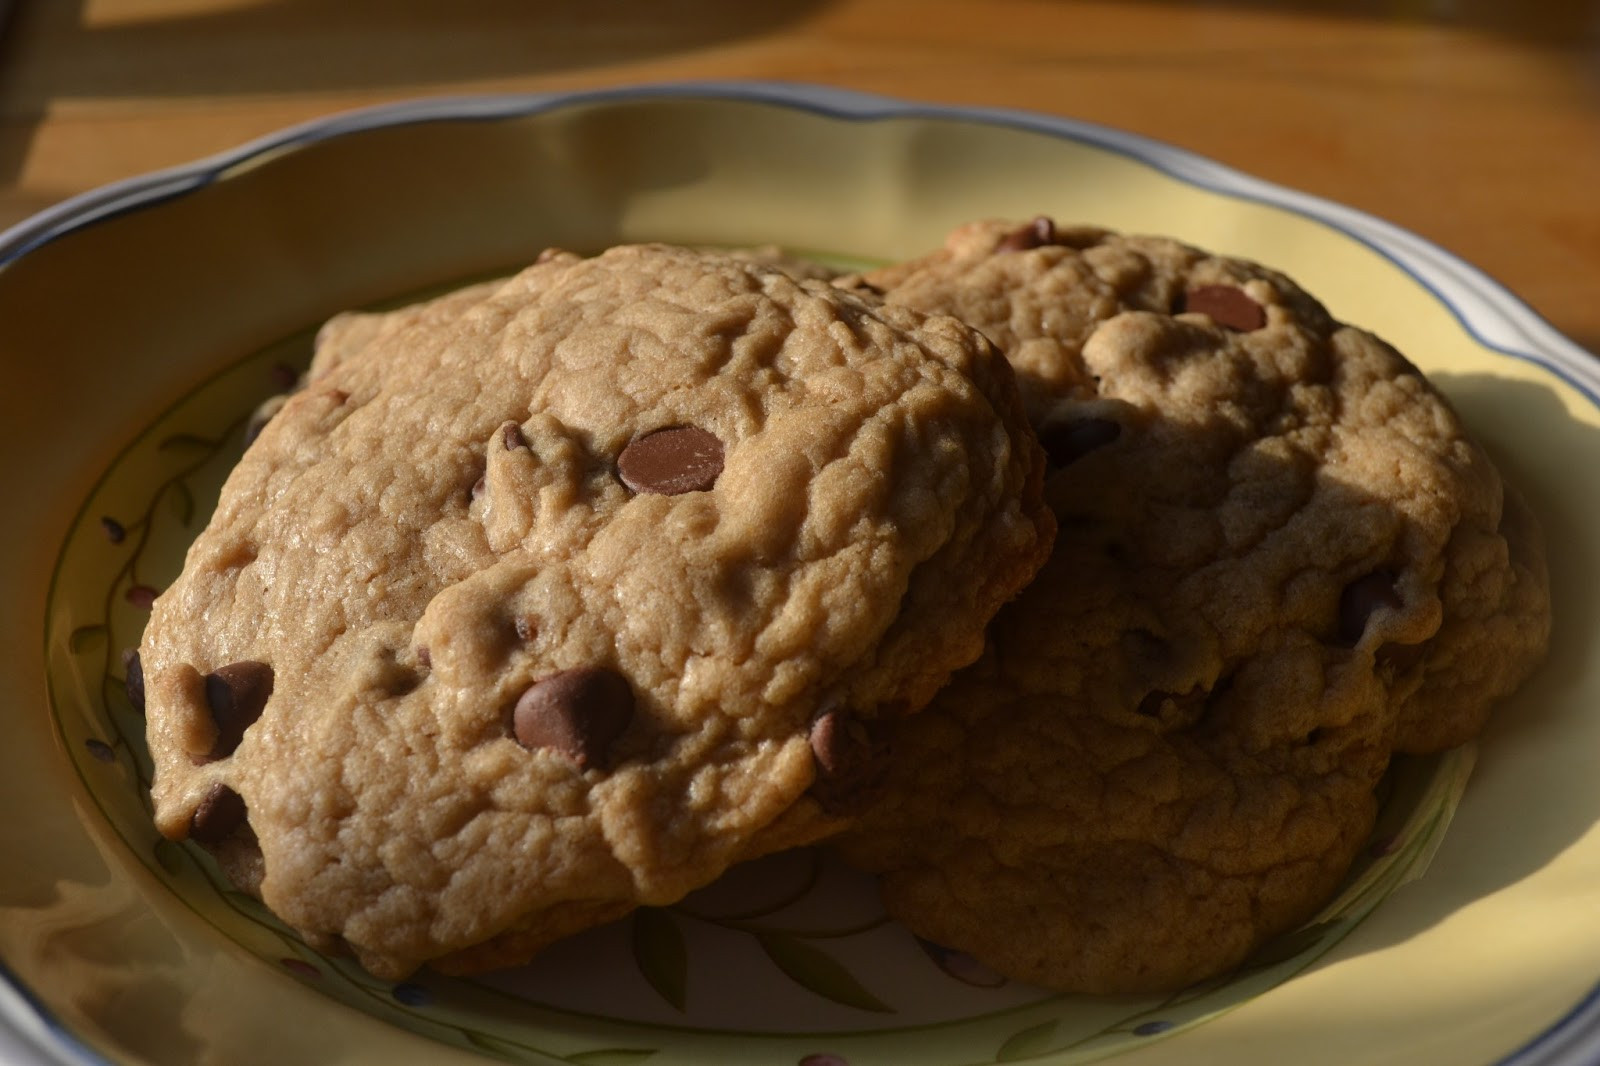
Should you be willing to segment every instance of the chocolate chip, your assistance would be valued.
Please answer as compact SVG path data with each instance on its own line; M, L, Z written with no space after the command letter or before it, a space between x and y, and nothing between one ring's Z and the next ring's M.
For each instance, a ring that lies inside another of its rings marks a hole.
M830 710L815 719L808 734L815 765L815 778L809 791L826 812L843 814L858 809L869 799L875 787L882 783L887 769L887 746L874 736L867 723L848 711Z
M479 498L486 490L487 485L486 476L479 476L470 489L468 495L469 504Z
M519 744L531 750L551 748L571 758L580 769L607 768L609 747L626 729L634 714L634 695L627 679L610 669L580 666L536 681L518 699L513 714L513 732Z
M508 421L500 429L503 446L508 451L527 446L527 441L518 423Z
M101 516L100 523L103 531L109 542L113 544L121 544L126 536L126 529L120 522L109 516Z
M1114 421L1098 417L1073 420L1047 425L1039 431L1039 438L1051 463L1058 467L1067 466L1091 451L1113 442L1121 435L1121 425Z
M149 610L159 594L158 590L147 585L139 584L134 584L125 591L125 599L132 605L140 609Z
M723 469L724 447L719 438L704 430L689 425L658 430L636 439L623 450L617 461L618 476L627 487L635 492L671 495L711 489Z
M209 846L219 844L246 821L246 807L241 796L231 788L219 782L212 785L201 801L190 821L189 836L198 843Z
M1217 324L1231 330L1249 333L1266 325L1266 311L1240 288L1228 285L1203 285L1188 290L1179 298L1177 313L1193 313L1207 315Z
M513 623L514 631L520 640L527 641L533 638L537 633L537 627L531 618L524 616L517 616Z
M1056 244L1056 232L1053 220L1045 216L1037 216L1028 223L1003 237L996 247L996 252L1023 251Z
M131 648L122 652L122 661L125 673L124 684L125 692L131 704L141 713L145 710L146 698L142 663L137 649Z
M425 668L431 668L431 654L429 648L425 645L419 645L416 649L415 656L419 664Z
M274 676L271 666L258 661L240 661L222 667L204 677L205 697L218 730L217 738L208 754L211 760L223 758L235 752L249 726L259 718L273 690Z
M1347 646L1353 646L1360 641L1370 616L1379 610L1400 608L1402 601L1394 585L1399 575L1386 568L1374 571L1350 583L1341 594L1339 604L1339 638Z

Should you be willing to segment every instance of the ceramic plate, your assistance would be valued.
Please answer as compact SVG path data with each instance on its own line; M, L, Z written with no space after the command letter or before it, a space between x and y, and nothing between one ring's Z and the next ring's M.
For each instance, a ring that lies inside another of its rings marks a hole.
M1591 595L1600 575L1600 496L1581 483L1600 463L1600 366L1473 268L1387 224L1130 135L1038 115L925 107L818 88L738 84L659 86L588 94L431 100L329 118L203 162L89 193L0 236L0 356L6 371L0 441L10 500L0 531L0 648L5 666L0 893L0 1011L10 1049L43 1062L462 1062L964 1066L977 1063L1548 1063L1589 1061L1599 1050L1600 816L1600 621ZM631 240L770 245L846 261L882 261L924 252L962 220L1040 215L1170 235L1285 269L1343 318L1384 334L1434 378L1545 518L1557 601L1551 660L1499 715L1477 748L1395 765L1379 829L1339 897L1311 923L1271 944L1238 972L1167 998L1065 998L1009 983L885 920L869 883L817 852L793 853L738 871L690 899L575 938L523 970L470 981L423 976L394 985L312 952L251 900L230 890L202 851L160 840L149 823L142 722L122 691L121 650L136 644L150 599L174 574L243 444L249 412L304 367L316 325L340 309L386 306L524 264L550 244L584 251Z

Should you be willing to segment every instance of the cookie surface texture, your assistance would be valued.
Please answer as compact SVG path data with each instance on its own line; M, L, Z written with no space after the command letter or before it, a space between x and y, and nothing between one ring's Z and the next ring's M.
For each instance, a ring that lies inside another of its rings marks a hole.
M939 254L865 278L893 301L963 310L1015 360L1051 464L1045 492L1061 527L1052 557L1035 582L995 618L985 655L896 733L887 797L841 844L851 861L880 873L889 910L921 936L969 953L1008 976L1074 992L1121 993L1174 989L1237 964L1266 939L1306 919L1332 895L1373 825L1380 782L1394 752L1432 752L1475 736L1492 705L1534 669L1549 638L1548 584L1538 526L1443 400L1409 363L1373 335L1340 324L1280 274L1163 240L1072 229L1028 246L1014 223L964 227Z
M1009 366L982 338L953 320L887 307L744 261L656 246L631 246L588 259L557 253L505 282L382 320L353 318L333 327L307 387L283 404L229 478L212 522L191 548L181 578L157 600L142 644L157 825L166 836L200 838L282 918L319 946L348 945L374 974L397 977L428 961L456 970L519 962L549 940L640 905L670 902L715 877L731 860L836 830L852 808L813 751L814 722L828 717L866 729L924 706L951 671L979 654L984 622L1043 562L1054 524L1039 495L1043 458L1026 427Z

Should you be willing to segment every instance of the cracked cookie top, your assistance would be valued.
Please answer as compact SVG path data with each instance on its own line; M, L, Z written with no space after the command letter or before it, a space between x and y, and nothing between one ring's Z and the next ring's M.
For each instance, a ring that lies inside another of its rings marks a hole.
M887 302L964 313L1014 360L1050 463L1045 492L1061 529L1051 558L1033 584L994 619L985 656L954 679L922 716L897 726L887 796L842 845L851 860L881 873L890 910L922 936L969 952L1007 975L1072 991L1125 992L1174 988L1232 966L1267 937L1304 919L1334 891L1373 822L1376 790L1393 752L1430 752L1475 736L1490 709L1540 661L1549 633L1548 582L1537 524L1451 410L1409 362L1372 334L1340 324L1281 274L1162 240L1035 223L968 225L934 255L846 283L873 285Z
M428 960L465 966L516 961L555 936L641 903L668 903L765 845L811 839L848 822L870 777L879 722L921 709L950 673L979 654L984 623L1033 573L1048 550L1053 524L1039 494L1043 458L1026 425L1010 369L981 336L951 318L888 306L745 260L658 246L629 246L587 260L558 252L510 279L391 316L352 318L331 326L310 383L272 418L231 476L178 581L157 600L142 646L158 828L254 856L263 901L317 944L347 943L373 972L395 977Z

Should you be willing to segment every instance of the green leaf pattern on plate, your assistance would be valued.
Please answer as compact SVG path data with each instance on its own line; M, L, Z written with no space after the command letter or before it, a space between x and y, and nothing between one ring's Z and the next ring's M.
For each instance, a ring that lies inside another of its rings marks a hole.
M632 944L634 959L640 971L658 994L680 1012L686 1010L687 990L687 950L683 935L676 922L668 912L654 908L641 908L632 915Z
M999 1048L995 1057L997 1062L1005 1063L1014 1062L1037 1056L1048 1048L1050 1039L1059 1027L1059 1020L1051 1020L1024 1028L1010 1037Z
M569 1056L566 1061L577 1066L633 1066L646 1062L658 1053L653 1049L623 1048L611 1048L579 1053Z
M892 1009L869 991L857 977L826 952L798 937L782 933L756 933L758 942L767 955L787 976L806 989L832 1001L867 1011L892 1013Z
M188 527L192 524L195 516L195 506L193 494L182 481L175 481L168 488L168 498L172 512L182 526Z
M91 624L78 627L71 632L68 639L69 650L76 654L85 654L100 650L108 635L106 626L102 624Z

